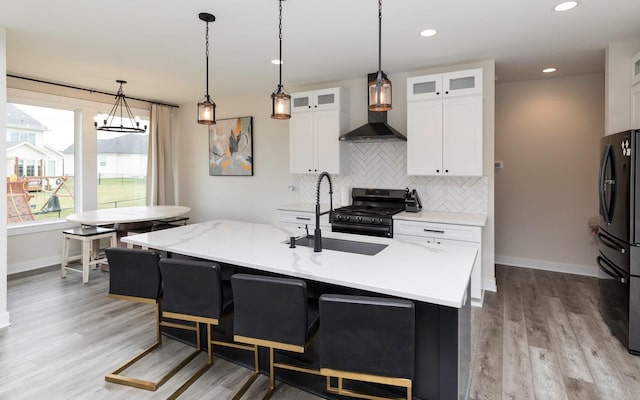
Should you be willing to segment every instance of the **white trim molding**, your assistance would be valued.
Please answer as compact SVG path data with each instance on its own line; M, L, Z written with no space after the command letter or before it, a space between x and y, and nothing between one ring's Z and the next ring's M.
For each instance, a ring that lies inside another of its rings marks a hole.
M594 265L587 265L569 264L540 260L512 257L496 255L496 264L527 268L573 274L594 277L598 277L599 275L598 267Z
M10 316L8 311L4 312L1 312L0 315L0 329L3 328L8 327L11 325L10 322Z
M492 292L497 292L497 287L495 277L494 278L486 279L488 278L483 279L483 290L484 290Z

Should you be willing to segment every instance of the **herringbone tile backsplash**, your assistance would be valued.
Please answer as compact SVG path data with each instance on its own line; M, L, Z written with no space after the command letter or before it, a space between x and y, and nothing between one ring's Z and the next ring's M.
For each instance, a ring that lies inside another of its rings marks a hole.
M443 177L409 176L405 173L407 161L406 150L407 143L401 142L378 142L376 143L350 143L350 174L345 176L332 176L334 187L334 205L341 205L341 193L345 190L349 191L353 187L403 189L407 187L418 190L420 196L423 203L423 209L431 211L477 213L487 213L488 207L488 181L486 177ZM298 186L301 202L315 203L317 175L298 175ZM326 193L325 182L321 193Z

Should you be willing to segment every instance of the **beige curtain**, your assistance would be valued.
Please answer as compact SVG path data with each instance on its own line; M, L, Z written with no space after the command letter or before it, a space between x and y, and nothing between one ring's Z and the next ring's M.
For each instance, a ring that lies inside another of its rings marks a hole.
M146 196L148 205L175 205L176 195L174 173L173 137L174 127L174 117L175 113L173 107L152 104L151 109L147 171L147 191Z

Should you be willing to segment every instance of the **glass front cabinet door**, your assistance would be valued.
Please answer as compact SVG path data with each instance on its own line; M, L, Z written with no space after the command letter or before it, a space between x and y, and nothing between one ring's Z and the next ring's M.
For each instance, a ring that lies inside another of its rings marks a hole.
M632 86L638 84L640 81L640 52L638 52L632 59Z

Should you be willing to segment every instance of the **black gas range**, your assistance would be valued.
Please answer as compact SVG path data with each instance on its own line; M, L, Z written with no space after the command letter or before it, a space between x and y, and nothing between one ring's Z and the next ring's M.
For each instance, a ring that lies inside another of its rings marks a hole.
M384 189L352 188L352 204L348 206L338 208L332 211L330 215L330 220L333 232L352 233L393 238L393 215L405 210L405 200L406 190L398 189Z

